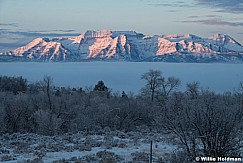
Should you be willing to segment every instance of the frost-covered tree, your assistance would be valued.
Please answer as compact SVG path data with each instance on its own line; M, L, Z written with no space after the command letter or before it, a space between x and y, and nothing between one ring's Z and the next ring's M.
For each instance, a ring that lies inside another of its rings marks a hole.
M49 110L39 110L34 113L35 119L37 126L37 130L36 132L40 134L49 135L57 135L60 131L61 119L56 115L50 112L52 111Z
M4 76L0 76L0 91L8 91L12 92L16 94L19 92L25 92L27 89L27 79L24 79L22 76L18 77L12 77Z
M209 156L216 157L237 156L239 148L239 127L240 123L242 123L240 110L238 104L234 103L234 97L230 94L221 95L217 95L213 92L206 91L202 91L196 98L190 98L192 97L182 93L178 94L178 93L172 95L168 101L168 109L164 114L159 121L161 126L175 134L183 145L188 154L188 156L192 159L198 156Z
M28 132L32 131L32 121L31 119L32 109L29 104L29 96L24 94L12 95L14 94L9 94L7 98L5 99L3 104L4 110L4 120L5 126L4 124L5 132L13 133L16 132L20 132L24 131Z

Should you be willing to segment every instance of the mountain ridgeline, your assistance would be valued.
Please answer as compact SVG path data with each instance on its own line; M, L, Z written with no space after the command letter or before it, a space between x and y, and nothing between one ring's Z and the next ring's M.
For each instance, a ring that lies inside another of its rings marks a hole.
M110 30L92 31L89 30L79 36L70 38L55 38L51 39L45 38L37 38L26 45L8 52L0 53L0 61L34 61L47 62L51 61L56 62L73 61L71 62L80 61L91 61L95 60L110 61L133 61L140 62L144 61L151 62L156 62L160 61L169 62L220 62L243 63L243 46L228 35L217 34L209 38L203 38L192 34L180 35L176 34L170 35L159 35L149 36L133 31L108 31Z

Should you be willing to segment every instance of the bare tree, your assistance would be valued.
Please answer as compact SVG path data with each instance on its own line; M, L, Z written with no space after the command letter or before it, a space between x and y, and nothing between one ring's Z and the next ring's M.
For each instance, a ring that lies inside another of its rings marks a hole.
M171 93L172 92L177 89L180 85L181 82L179 78L172 77L168 77L168 79L166 80L162 80L161 86L162 86L161 92L163 96L168 97Z
M41 84L44 91L46 93L48 102L49 110L52 110L53 109L52 106L51 94L53 81L52 77L48 76L44 76L43 81L41 81Z
M162 81L160 90L159 90L157 95L156 98L162 108L162 110L167 110L167 108L166 104L169 98L173 92L175 92L180 85L181 82L179 78L172 77L168 77L168 79L165 79Z
M241 81L238 87L238 88L235 93L236 97L238 100L238 101L240 108L241 122L242 120L241 126L240 124L241 128L242 131L243 126L243 120L242 122L243 119L243 80L242 83Z
M238 90L239 95L240 93L240 97L241 101L240 99L241 103L241 110L243 113L243 82L240 82Z
M163 76L162 78L162 73L158 70L148 70L150 71L145 73L141 76L141 80L142 79L146 81L146 83L145 87L141 90L143 94L144 92L145 94L149 93L150 95L151 100L153 103L155 95L155 94L157 90L158 92L161 86L161 84L164 80Z
M186 92L192 99L196 99L198 97L199 93L199 87L200 83L198 82L193 82L191 83L187 83L187 92Z

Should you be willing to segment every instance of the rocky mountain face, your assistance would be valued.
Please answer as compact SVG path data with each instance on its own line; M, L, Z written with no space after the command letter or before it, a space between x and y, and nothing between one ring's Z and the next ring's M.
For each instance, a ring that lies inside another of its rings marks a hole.
M2 53L0 55L0 61L14 60L29 61L78 61L101 60L130 61L158 61L181 62L243 62L243 46L228 35L219 34L215 35L210 38L202 38L198 36L190 34L182 35L175 34L171 35L163 35L147 36L141 33L138 33L134 31L108 31L110 30L92 31L89 30L79 36L71 38L55 38L51 39L45 38L39 38L35 39L27 45L8 52Z

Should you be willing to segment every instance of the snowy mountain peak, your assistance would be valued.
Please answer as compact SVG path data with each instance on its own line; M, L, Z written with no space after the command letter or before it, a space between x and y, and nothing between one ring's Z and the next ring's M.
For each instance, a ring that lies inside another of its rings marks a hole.
M38 45L39 44L44 43L50 41L48 38L37 38L35 39L29 43L25 46L20 47L12 51L11 52L16 55L21 56L23 55L23 53Z
M210 38L214 40L223 39L230 37L231 36L226 35L228 34L217 33L215 34Z
M228 35L224 34L216 33L218 34L213 35L211 38L211 39L216 41L217 42L222 44L227 43L237 44L241 46L241 44Z
M155 57L162 57L167 55L186 56L215 56L223 54L228 54L228 56L241 55L243 54L243 47L229 35L217 34L210 38L204 38L191 34L156 35L152 36L145 35L134 31L122 31L100 30L98 31L88 30L77 37L67 38L56 38L52 39L44 38L37 38L35 39L25 46L18 48L14 50L0 55L7 55L24 57L32 60L53 61L77 61L91 59L107 59L140 61Z
M89 30L84 33L84 37L89 38L102 38L111 36L111 34L112 32L108 30L104 30L96 31Z
M164 38L169 40L173 42L178 42L183 40L190 41L203 39L201 37L191 34L173 34L171 35L167 35L162 38Z
M26 45L18 48L14 50L7 53L7 55L10 55L22 57L26 57L30 59L34 59L46 61L55 60L60 60L60 61L64 59L64 61L67 54L68 56L69 52L69 51L64 48L60 42L52 41L57 39L55 39L51 40L47 38L37 38L35 39Z

